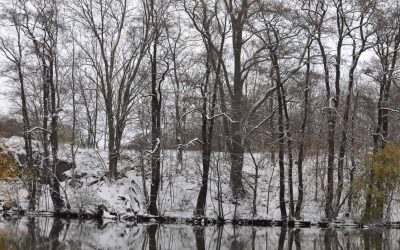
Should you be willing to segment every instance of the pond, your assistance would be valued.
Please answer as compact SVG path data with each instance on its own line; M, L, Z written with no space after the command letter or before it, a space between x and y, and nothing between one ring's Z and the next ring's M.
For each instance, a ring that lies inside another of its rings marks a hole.
M5 220L0 220L0 250L7 249L107 249L189 249L193 250L200 249L306 249L400 249L400 230L379 228L380 229L338 229L301 228L258 227L226 225L222 227L214 226L201 227L182 224L133 224L119 223L112 221L92 221L64 220L46 217L24 217L19 219Z

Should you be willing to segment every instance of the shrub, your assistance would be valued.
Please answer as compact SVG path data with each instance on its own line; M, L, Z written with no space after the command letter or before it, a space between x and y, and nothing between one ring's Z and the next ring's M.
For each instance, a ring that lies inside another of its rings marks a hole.
M0 153L0 179L2 179L15 178L17 175L18 165L14 158L5 153Z
M363 210L363 222L380 222L383 218L385 211L385 207L387 208L387 212L389 212L391 202L391 198L398 187L400 182L400 147L392 144L389 144L382 150L375 153L367 158L364 165L365 167L362 175L355 180L353 191L358 205L361 210Z

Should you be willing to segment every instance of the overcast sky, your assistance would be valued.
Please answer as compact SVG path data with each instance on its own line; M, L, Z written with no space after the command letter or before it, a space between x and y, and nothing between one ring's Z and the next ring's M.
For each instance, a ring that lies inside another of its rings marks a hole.
M7 92L9 91L9 89L6 85L5 81L7 80L3 78L0 78L0 115L3 115L7 113L8 112L11 105ZM4 59L0 57L1 62L4 62Z
M3 115L9 112L11 105L10 100L9 102L9 97L8 93L10 90L9 86L7 86L7 78L5 78L0 75L0 115ZM8 3L12 1L10 0L0 0L0 11L2 11L5 3ZM0 53L0 65L4 65L5 61L5 59L2 53ZM0 36L4 36L4 33L2 28L0 24Z

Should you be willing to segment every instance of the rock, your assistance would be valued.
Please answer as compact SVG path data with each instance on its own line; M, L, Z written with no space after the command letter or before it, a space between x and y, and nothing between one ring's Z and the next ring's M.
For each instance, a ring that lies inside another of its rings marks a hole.
M103 204L100 204L99 206L98 204L96 216L99 218L103 217L104 213L107 212L108 212L108 211L107 207Z
M127 221L136 221L136 214L132 213L128 213L122 216L123 221L124 220Z
M111 219L115 219L117 218L117 214L113 212L104 211L103 216L102 214L102 218Z
M118 200L119 199L123 201L125 201L127 199L123 196L118 196Z
M2 207L4 211L7 211L11 209L12 208L12 204L7 202L3 204Z
M7 213L3 213L2 217L6 220L11 220L12 218L12 216L11 215Z

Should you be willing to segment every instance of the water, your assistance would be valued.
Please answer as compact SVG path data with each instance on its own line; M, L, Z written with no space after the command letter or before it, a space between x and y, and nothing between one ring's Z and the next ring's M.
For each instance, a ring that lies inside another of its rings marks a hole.
M302 249L400 249L400 230L390 229L322 229L315 228L301 229L286 229L277 227L269 228L240 226L242 227L235 227L228 225L221 227L214 226L200 227L178 224L165 224L161 225L153 224L139 224L139 225L119 223L111 221L93 221L63 220L51 218L25 218L6 221L0 219L0 250L7 249L77 249L175 249L205 249Z

